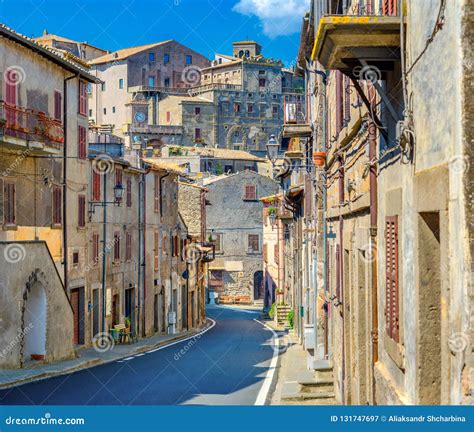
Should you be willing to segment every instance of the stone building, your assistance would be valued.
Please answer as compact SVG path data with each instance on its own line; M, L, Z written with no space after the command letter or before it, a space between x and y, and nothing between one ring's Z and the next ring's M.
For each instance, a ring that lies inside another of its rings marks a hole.
M470 59L468 23L472 21L472 11L466 2L413 1L405 4L392 0L331 2L314 0L309 14L305 17L298 62L305 74L309 117L313 132L309 142L315 157L316 205L312 216L316 218L315 244L318 252L317 293L324 303L314 303L318 325L317 343L322 345L320 358L329 360L334 372L334 397L339 402L350 404L450 404L468 403L472 394L472 336L470 328L472 305L469 289L471 265L467 226L471 173L468 161L469 112L464 98L468 91L466 64Z
M83 131L87 128L87 108L86 85L96 81L85 68L59 51L48 49L0 24L0 68L2 79L0 91L0 168L1 176L0 199L0 238L2 251L0 265L1 326L0 345L8 348L1 353L0 362L1 367L20 367L32 359L50 361L72 357L77 336L73 324L76 297L73 290L75 282L84 275L74 268L74 250L84 250L86 239L78 206L83 202L79 199L85 191L86 144Z
M217 292L221 303L250 303L264 299L262 260L263 232L263 224L262 215L263 205L259 198L274 194L277 189L276 183L271 179L255 172L247 170L239 173L218 176L204 180L204 186L208 189L207 226L208 240L215 244L215 259L209 266L209 290Z
M174 135L180 128L167 127L156 128L159 123L159 95L163 93L167 94L172 89L178 89L185 93L189 87L196 83L194 75L210 63L205 57L175 41L170 40L124 49L95 58L89 62L95 75L103 81L101 85L90 89L89 117L97 126L108 127L109 131L123 138L127 147L134 145L145 147L151 142L161 139L162 133Z

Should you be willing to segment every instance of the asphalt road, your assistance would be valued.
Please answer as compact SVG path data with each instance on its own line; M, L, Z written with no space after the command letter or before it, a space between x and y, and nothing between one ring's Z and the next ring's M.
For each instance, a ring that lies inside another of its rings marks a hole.
M31 383L0 391L0 404L41 405L171 405L183 404L204 405L251 405L265 400L272 375L268 372L274 352L271 332L255 320L259 314L212 306L206 313L216 324L200 336L154 351L69 374Z

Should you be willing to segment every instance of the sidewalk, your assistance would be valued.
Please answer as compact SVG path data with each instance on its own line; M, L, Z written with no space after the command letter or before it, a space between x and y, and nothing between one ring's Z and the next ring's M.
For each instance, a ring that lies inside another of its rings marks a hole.
M298 342L298 338L295 334L293 330L286 330L282 327L276 325L272 320L265 323L270 326L279 334L281 351L278 372L277 382L269 405L300 405L304 406L325 405L332 405L336 403L333 398L316 399L294 398L288 397L290 393L297 395L300 391L300 382L302 378L313 374L307 370L307 354L302 345Z
M70 373L90 367L108 363L136 355L143 352L162 347L189 337L192 337L206 328L207 322L204 326L198 329L173 335L158 335L143 339L139 339L137 343L131 344L122 344L114 345L113 348L104 352L100 352L92 347L80 349L76 351L77 357L73 359L46 364L34 363L31 367L20 369L0 369L0 389L7 388L34 381Z

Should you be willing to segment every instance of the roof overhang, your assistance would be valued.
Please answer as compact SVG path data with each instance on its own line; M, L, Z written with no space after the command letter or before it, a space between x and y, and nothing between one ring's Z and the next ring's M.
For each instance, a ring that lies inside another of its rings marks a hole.
M359 66L364 61L383 70L391 70L394 62L400 59L400 16L370 16L348 15L328 15L320 19L312 53L312 60L317 60L325 69L340 70L346 72L351 76L354 67Z

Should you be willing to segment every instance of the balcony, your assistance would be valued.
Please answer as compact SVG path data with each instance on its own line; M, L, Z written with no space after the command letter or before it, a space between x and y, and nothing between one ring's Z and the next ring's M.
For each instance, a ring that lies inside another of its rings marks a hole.
M311 129L306 114L305 100L304 95L298 94L284 94L284 114L283 137L287 138L300 137L307 137L311 136Z
M28 149L33 152L40 154L58 153L62 148L64 141L64 131L61 121L48 117L45 113L9 104L0 100L0 140L2 144L13 149L18 150L19 148Z
M111 134L103 133L89 130L89 146L88 144L89 151L89 155L93 156L100 154L107 154L114 157L123 158L124 156L124 143L121 138Z
M125 133L132 134L136 134L159 135L183 135L183 127L176 125L140 125L128 124L127 127L127 132Z
M380 6L377 10L371 3L361 0L352 2L351 6L341 14L330 14L321 16L319 23L312 54L313 60L317 60L325 69L340 70L346 74L360 79L357 68L369 65L383 71L392 70L394 62L400 59L400 12L397 8L397 0L380 0Z

